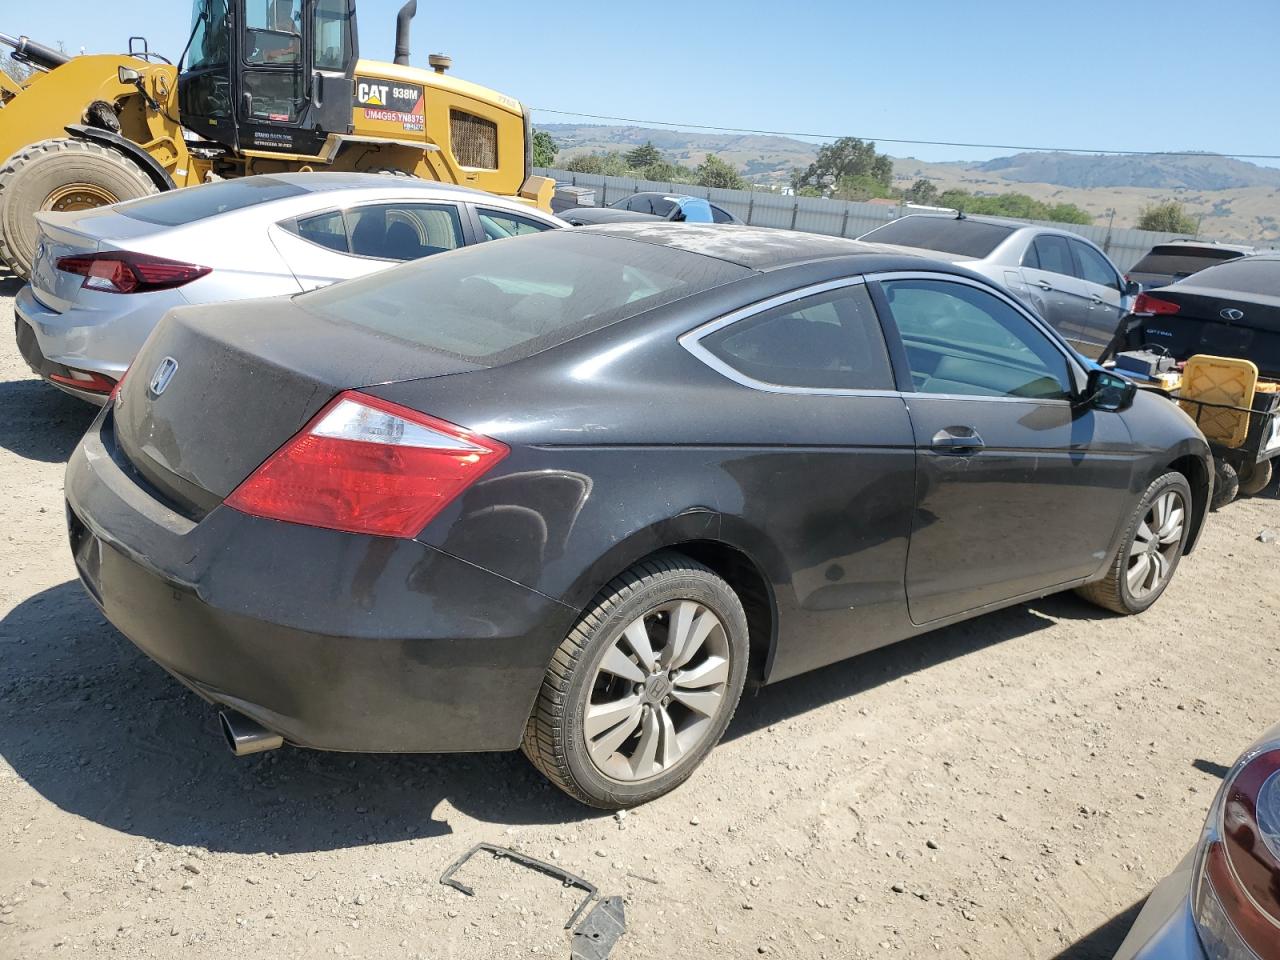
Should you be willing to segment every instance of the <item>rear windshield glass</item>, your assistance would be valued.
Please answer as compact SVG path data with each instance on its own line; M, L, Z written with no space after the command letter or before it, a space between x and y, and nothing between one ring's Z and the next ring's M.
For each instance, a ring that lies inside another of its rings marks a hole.
M125 203L113 208L115 212L133 219L164 226L176 226L270 201L305 194L306 190L291 183L266 176L256 176L218 182L186 188Z
M1252 294L1260 294L1280 298L1280 259L1270 257L1266 258L1244 258L1210 267L1198 273L1192 282L1196 286Z
M1177 246L1167 247L1154 248L1131 268L1130 273L1145 273L1174 276L1186 276L1201 270L1215 263L1239 258L1242 254L1237 251L1214 249L1189 249Z
M573 231L555 231L472 246L297 296L295 303L326 319L357 325L400 340L422 345L473 363L491 366L522 358L654 308L752 273L747 269L720 260L659 245Z
M953 218L907 216L878 228L859 238L868 242L885 243L943 252L965 257L982 258L988 255L1013 232L1014 227L971 220L961 220Z

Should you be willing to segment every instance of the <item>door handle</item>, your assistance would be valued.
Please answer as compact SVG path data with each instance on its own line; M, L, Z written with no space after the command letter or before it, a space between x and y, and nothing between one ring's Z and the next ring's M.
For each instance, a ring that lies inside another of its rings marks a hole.
M980 449L985 446L984 441L973 427L953 426L938 431L932 438L932 445L934 449L947 450L973 450Z
M1101 305L1105 302L1103 299L1096 295L1091 295L1090 299L1094 304Z
M1052 285L1046 281L1042 280L1037 281L1037 285L1044 291L1051 291L1054 289Z

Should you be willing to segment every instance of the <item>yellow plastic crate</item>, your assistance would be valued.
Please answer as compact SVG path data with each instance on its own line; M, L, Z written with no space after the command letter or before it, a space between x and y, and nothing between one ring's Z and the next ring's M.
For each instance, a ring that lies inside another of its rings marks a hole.
M1179 390L1179 405L1194 419L1206 438L1232 448L1242 446L1248 434L1250 415L1247 410L1252 407L1259 374L1257 366L1249 360L1196 354L1186 362ZM1221 409L1225 406L1243 408L1243 410Z

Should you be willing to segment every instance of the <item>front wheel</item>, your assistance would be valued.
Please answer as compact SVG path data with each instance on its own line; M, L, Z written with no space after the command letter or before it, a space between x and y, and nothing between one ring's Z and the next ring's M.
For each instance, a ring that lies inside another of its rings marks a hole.
M677 553L664 553L637 564L612 581L580 619L554 655L525 731L523 750L533 764L559 788L586 804L611 810L641 804L668 792L687 779L721 737L737 706L746 677L748 656L747 623L741 603L731 587L707 567Z
M1170 471L1151 483L1145 492L1127 528L1125 537L1103 579L1080 587L1077 591L1082 597L1099 606L1124 615L1140 613L1154 604L1172 579L1190 532L1192 500L1189 483L1182 474Z

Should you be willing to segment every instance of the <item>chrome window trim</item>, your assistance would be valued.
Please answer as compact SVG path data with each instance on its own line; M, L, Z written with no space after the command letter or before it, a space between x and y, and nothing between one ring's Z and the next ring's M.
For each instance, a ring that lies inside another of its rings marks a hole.
M857 286L865 286L867 277L857 276L818 283L788 291L738 309L688 331L678 337L679 344L700 361L726 378L743 386L761 392L798 395L836 396L903 397L903 393L896 389L879 390L871 389L803 387L768 383L748 376L717 357L701 344L702 339L730 325L781 306L827 292Z
M897 280L922 279L956 283L973 287L991 295L1004 302L1022 316L1053 346L1066 362L1068 375L1072 379L1084 373L1078 362L1060 340L1060 335L1011 295L993 285L956 274L925 271L894 271L866 275L865 280L879 282ZM1011 402L1062 405L1070 406L1074 401L1067 399L1032 398L1024 397L929 393L913 391L908 396L934 397L954 400ZM890 317L890 321L896 325L896 320Z

